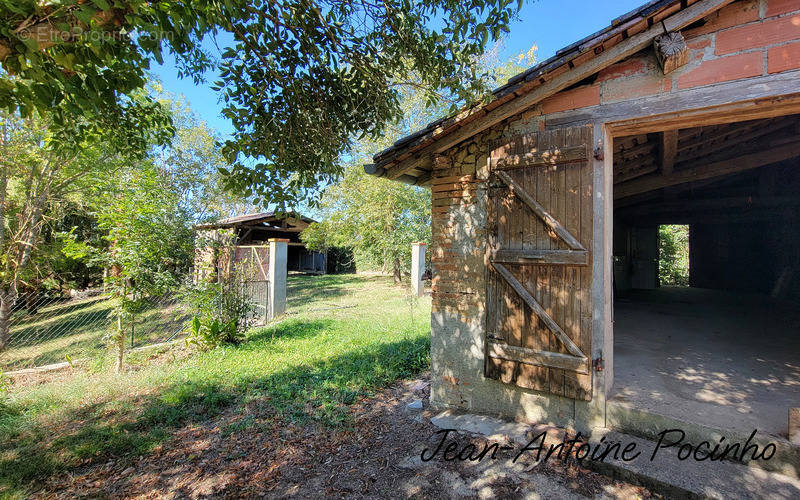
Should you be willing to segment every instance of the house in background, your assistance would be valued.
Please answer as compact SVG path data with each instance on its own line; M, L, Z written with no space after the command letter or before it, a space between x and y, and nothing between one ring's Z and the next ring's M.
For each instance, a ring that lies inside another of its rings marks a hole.
M195 256L195 272L197 278L203 278L216 273L224 269L229 271L234 268L242 268L242 262L246 264L255 275L249 279L256 281L268 279L269 239L276 238L288 240L287 271L321 274L325 274L327 257L325 252L310 251L300 239L300 232L315 221L299 214L285 214L281 216L268 212L242 215L221 220L217 222L195 225L198 232L198 245Z

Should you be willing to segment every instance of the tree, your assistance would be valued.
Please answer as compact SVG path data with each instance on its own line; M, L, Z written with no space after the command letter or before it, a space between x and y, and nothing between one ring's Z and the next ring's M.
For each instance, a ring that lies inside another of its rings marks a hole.
M10 314L19 296L25 277L30 276L32 260L41 236L47 210L59 200L65 200L86 186L91 177L99 171L112 171L121 164L122 151L129 155L134 154L130 145L121 142L116 135L94 129L83 128L81 123L56 127L61 133L69 128L73 131L69 138L54 135L51 131L52 115L35 113L26 118L13 114L3 113L0 117L0 225L0 351L7 345ZM157 126L159 139L164 137L165 129ZM150 128L136 132L142 136L148 135ZM161 120L159 125L167 123Z
M342 172L340 157L347 155L357 138L378 137L402 115L399 88L409 83L410 74L429 105L446 101L457 107L486 95L487 87L475 62L490 41L500 38L521 6L523 0L455 0L372 2L364 0L291 0L280 2L253 0L154 2L147 0L64 0L47 2L0 0L0 60L6 73L0 76L0 101L24 116L57 106L54 123L63 125L78 117L97 129L117 129L122 137L137 131L131 124L149 118L154 109L129 99L133 92L144 87L150 61L162 61L162 50L174 54L181 74L201 82L203 73L215 65L202 41L226 32L234 41L223 49L216 86L225 104L224 113L237 129L223 150L234 168L226 169L228 187L263 204L294 205L321 181L326 183Z
M221 139L218 133L207 125L190 107L183 96L175 96L164 92L159 83L154 82L151 91L159 102L171 115L175 133L168 146L154 149L151 154L156 167L162 171L166 181L175 191L179 199L179 207L185 211L197 222L237 215L253 211L254 207L248 200L225 190L220 170L229 165L217 146Z
M352 248L358 268L392 270L396 283L401 280L401 270L407 269L410 262L411 243L417 241L429 242L431 234L431 204L430 195L426 190L382 179L377 179L364 173L360 164L351 164L346 169L342 180L326 190L321 200L322 222L313 224L300 235L311 249L323 249L329 246Z
M410 268L411 243L416 241L431 242L431 198L429 190L370 176L364 173L362 164L370 159L371 154L388 146L400 137L413 131L446 110L443 106L431 107L427 101L427 94L419 90L421 79L412 78L402 89L401 107L403 119L392 122L384 136L376 140L366 138L356 143L340 180L325 189L319 204L323 222L311 224L300 236L311 249L323 249L327 247L345 247L353 251L358 267L391 269L396 281L400 281L401 270ZM477 64L490 79L490 85L502 84L508 77L519 72L524 64L534 64L536 46L525 53L516 55L502 63L497 62L501 46L498 44L479 58Z
M116 370L120 371L123 365L125 332L132 315L148 298L161 295L178 287L192 265L194 244L190 215L180 207L180 197L178 191L166 181L163 173L150 159L129 165L109 175L99 175L91 191L91 200L98 226L103 232L107 245L95 247L74 237L68 238L63 251L69 256L103 266L111 271L106 279L113 299L117 301L115 311L117 322L110 341L116 352Z
M659 284L669 286L689 286L689 225L662 225L658 227L659 237Z

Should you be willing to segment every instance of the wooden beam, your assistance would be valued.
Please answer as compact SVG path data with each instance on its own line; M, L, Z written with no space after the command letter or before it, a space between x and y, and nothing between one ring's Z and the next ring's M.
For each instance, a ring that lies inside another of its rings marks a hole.
M545 209L542 205L538 203L535 199L513 180L509 174L503 171L495 171L496 175L508 185L514 195L520 199L553 231L573 250L586 250L579 241L558 221L550 214Z
M685 8L642 32L638 33L606 50L588 61L558 75L536 87L502 104L451 133L438 138L434 137L433 141L412 154L411 158L399 163L387 170L387 177L395 178L408 169L420 158L436 153L440 153L504 120L521 112L548 97L596 73L606 67L630 56L651 45L656 37L662 35L666 31L677 31L688 25L697 21L731 3L734 0L700 0L690 6Z
M614 198L623 198L674 185L700 180L713 178L760 167L800 156L800 142L794 142L770 149L752 152L742 155L734 155L729 158L709 163L699 162L693 166L679 170L668 176L662 175L644 177L614 186Z
M564 164L578 162L584 162L588 160L587 148L584 144L580 146L568 147L553 150L539 151L531 152L519 155L508 155L490 159L492 167L497 170L512 170L518 168Z
M530 264L553 265L573 265L584 266L588 265L588 256L586 251L566 250L518 250L502 249L495 251L491 257L492 262L508 264Z
M800 70L795 70L717 84L659 94L586 108L555 113L547 116L547 128L558 128L593 123L606 123L609 133L616 137L658 132L675 128L681 129L701 126L726 124L761 118L771 118L800 113L800 93L797 86Z
M686 64L689 58L689 49L681 32L673 32L660 35L654 39L654 47L657 59L665 75Z
M400 177L410 170L417 168L421 170L428 171L432 170L433 166L433 161L429 158L421 157L417 157L407 163L404 162L385 169L384 176L390 179L396 179Z
M573 342L561 328L547 313L544 309L506 267L498 263L492 263L492 267L500 274L545 325L550 330L551 330L573 356L580 358L585 362L587 358L577 345Z
M488 342L488 355L493 358L501 359L539 366L544 366L569 370L584 374L588 373L587 359L566 354L544 351L509 345L489 339Z
M748 209L778 207L800 206L800 197L782 196L753 197L749 196L733 196L735 197L692 199L654 203L625 208L620 208L615 212L619 215L625 217L645 217L667 213L673 214L683 212L737 209L744 208Z
M678 139L678 129L663 131L660 138L659 163L662 175L672 175L673 169L677 153Z

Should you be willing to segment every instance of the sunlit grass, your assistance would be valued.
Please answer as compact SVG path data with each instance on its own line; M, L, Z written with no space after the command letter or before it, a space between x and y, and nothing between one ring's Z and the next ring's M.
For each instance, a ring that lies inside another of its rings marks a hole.
M72 469L85 460L95 461L144 455L170 437L172 430L188 423L207 420L234 406L257 403L274 421L331 426L348 425L350 404L399 378L409 377L428 367L430 299L412 299L405 288L393 286L388 278L359 276L290 277L289 313L279 322L250 332L244 344L219 348L209 352L191 353L181 348L161 354L156 360L133 360L141 366L122 375L100 372L80 371L64 380L31 387L15 387L0 410L0 494L23 490L40 479Z
M7 371L40 366L72 360L90 361L104 353L107 347L105 337L113 325L113 302L102 296L78 301L59 302L38 309L34 315L22 310L13 317L10 348L0 354L0 369ZM181 312L174 301L166 300L162 303L148 304L135 315L134 332L135 346L141 346L169 339L173 334L182 329L188 317L187 313Z

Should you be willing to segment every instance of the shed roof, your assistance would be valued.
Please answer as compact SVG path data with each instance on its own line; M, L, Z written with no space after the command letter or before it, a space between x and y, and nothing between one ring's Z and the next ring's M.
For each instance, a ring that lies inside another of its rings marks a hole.
M428 179L424 174L417 177L407 175L408 170L430 170L430 165L420 165L434 153L442 151L517 113L522 108L526 108L578 82L604 68L627 57L651 44L653 39L663 32L678 30L701 19L735 0L653 0L615 19L610 26L560 49L554 56L509 79L506 84L496 89L487 103L473 105L455 114L432 122L424 128L398 140L390 147L374 155L375 164L364 166L367 173L399 180L413 184L425 184Z
M285 220L290 219L298 219L306 223L313 223L317 221L300 214L294 213L290 213L279 215L273 212L261 212L241 215L223 219L216 222L194 225L195 229L215 229L230 228L242 226L255 226L262 225L270 227L275 227L275 223L280 223Z

